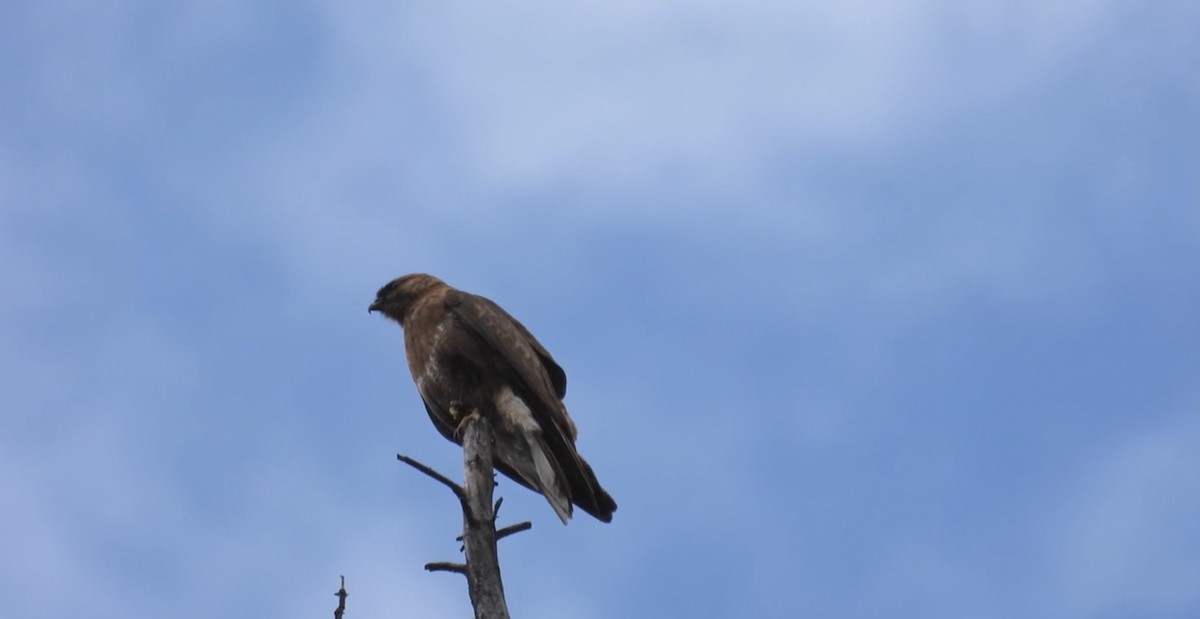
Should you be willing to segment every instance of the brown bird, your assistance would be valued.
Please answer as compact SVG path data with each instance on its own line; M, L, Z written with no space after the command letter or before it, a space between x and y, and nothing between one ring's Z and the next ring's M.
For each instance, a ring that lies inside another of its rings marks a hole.
M442 436L461 445L455 431L461 421L452 412L452 408L478 412L490 420L494 429L496 467L506 476L543 495L565 525L572 514L572 503L603 522L610 522L617 505L599 483L589 464L575 450L576 428L562 401L566 391L566 373L524 326L491 300L453 288L438 278L425 274L408 274L383 285L368 311L380 311L403 326L407 363L430 418Z

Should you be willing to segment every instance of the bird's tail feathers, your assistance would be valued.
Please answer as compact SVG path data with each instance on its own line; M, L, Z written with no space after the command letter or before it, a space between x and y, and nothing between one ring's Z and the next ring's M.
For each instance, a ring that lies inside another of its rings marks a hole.
M617 510L617 505L610 495L602 488L589 464L576 452L575 461L578 467L574 470L576 478L571 482L573 501L583 510L603 522L611 522L613 513Z
M556 465L548 456L548 448L540 433L527 433L525 437L528 444L536 475L534 484L547 500L561 521L566 525L572 514L572 504L569 492L566 488L566 481Z

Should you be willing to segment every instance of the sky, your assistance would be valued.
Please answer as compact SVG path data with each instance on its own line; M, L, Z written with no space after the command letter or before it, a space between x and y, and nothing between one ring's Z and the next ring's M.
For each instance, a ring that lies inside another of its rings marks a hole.
M534 528L500 544L509 607L516 618L727 617L1162 619L1200 617L1200 70L1200 5L1185 0L740 2L503 2L475 5L370 0L15 2L0 10L0 355L0 594L13 618L329 617L340 575L347 576L348 618L469 616L463 579L421 570L425 562L457 559L460 512L446 490L395 461L399 451L455 475L462 454L431 428L407 373L398 326L365 310L379 286L402 273L423 271L498 302L527 325L567 371L579 448L620 506L611 525L580 515L563 528L542 498L503 480L501 523L530 519Z

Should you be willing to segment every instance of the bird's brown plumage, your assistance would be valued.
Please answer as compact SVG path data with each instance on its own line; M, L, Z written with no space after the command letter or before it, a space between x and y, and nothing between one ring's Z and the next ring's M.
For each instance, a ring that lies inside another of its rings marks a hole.
M459 421L451 414L451 403L459 404L464 411L477 410L494 422L497 468L508 477L544 495L564 524L570 516L572 503L602 521L609 522L617 505L599 484L589 464L575 451L576 427L562 402L566 389L566 374L544 348L522 324L489 299L457 290L428 274L409 274L383 285L369 309L382 312L403 326L407 362L429 416L442 436L459 443L455 433Z

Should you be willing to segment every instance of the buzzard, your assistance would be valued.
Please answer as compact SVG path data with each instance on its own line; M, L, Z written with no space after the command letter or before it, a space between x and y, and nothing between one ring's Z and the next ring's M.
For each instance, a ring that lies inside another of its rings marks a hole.
M478 411L493 423L496 468L515 481L542 494L565 525L572 514L572 504L603 522L610 522L617 505L599 483L589 464L575 450L576 428L562 401L566 390L566 373L524 326L491 300L453 288L438 278L425 274L408 274L383 285L368 311L380 311L403 326L407 364L432 422L446 439L462 444L455 432L460 422L451 410Z

